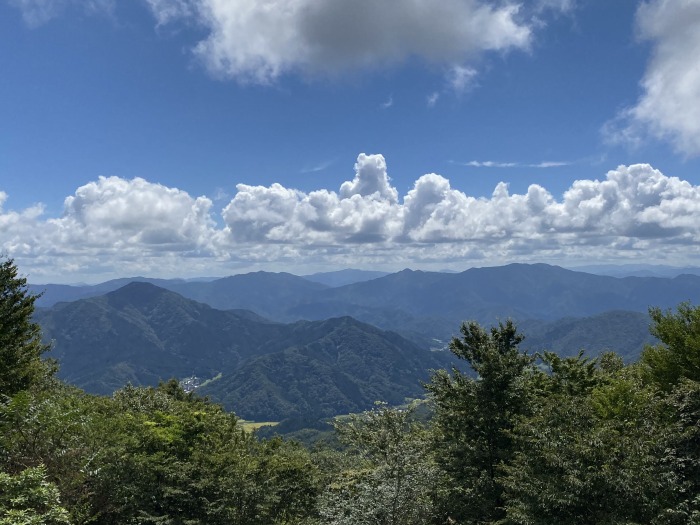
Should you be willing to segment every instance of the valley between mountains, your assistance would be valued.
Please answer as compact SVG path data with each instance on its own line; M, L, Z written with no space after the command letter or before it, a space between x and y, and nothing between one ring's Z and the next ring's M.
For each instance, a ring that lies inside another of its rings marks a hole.
M378 399L394 404L424 395L422 382L428 380L431 371L456 364L446 346L464 320L475 320L487 326L512 318L526 337L522 347L532 352L546 349L570 356L583 349L592 355L613 349L630 362L636 359L644 345L654 341L648 332L648 307L671 308L684 301L700 302L700 275L683 274L672 277L612 277L568 270L556 266L515 264L501 267L471 269L459 274L405 270L394 274L348 271L302 277L281 273L260 272L217 279L196 281L135 278L115 280L92 286L32 285L31 292L44 294L37 300L35 318L54 347L49 356L59 361L59 377L92 393L109 394L126 384L153 385L164 379L197 376L206 382L198 389L245 419L279 421L290 417L319 418L368 409Z

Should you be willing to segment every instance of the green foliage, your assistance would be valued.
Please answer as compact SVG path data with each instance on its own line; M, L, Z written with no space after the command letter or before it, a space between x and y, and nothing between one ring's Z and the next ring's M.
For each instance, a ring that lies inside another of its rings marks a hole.
M671 414L671 422L665 434L666 444L664 451L664 462L673 473L674 487L671 500L669 499L660 515L659 523L667 524L690 524L697 525L700 521L700 383L696 381L683 380L664 401L667 412Z
M7 402L0 404L0 448L4 453L1 459L5 469L13 473L28 467L45 465L49 477L60 490L62 501L70 512L72 522L81 523L94 513L95 488L98 483L98 476L106 459L106 453L119 436L115 429L120 416L108 399L88 396L79 390L57 383L48 388L20 392Z
M573 375L583 379L577 387L564 390L557 386L546 391L546 395L537 397L531 415L522 419L512 431L518 446L518 452L513 462L506 466L503 481L506 488L506 518L501 522L511 524L614 524L651 523L669 494L674 478L662 459L665 448L663 410L657 399L626 369L612 375L605 371L589 367L593 362L580 357L569 361L564 373L554 370L545 380L555 385L569 382L571 370L579 370Z
M584 357L584 352L580 351L577 356L563 358L554 353L546 351L538 355L542 365L541 368L545 370L547 374L536 374L530 379L531 387L535 389L540 396L578 396L589 392L600 381L596 370L597 360ZM606 361L611 359L606 357Z
M0 395L9 396L26 389L46 375L47 371L46 365L41 361L41 355L48 350L49 346L42 344L39 326L32 319L36 297L28 293L26 279L18 276L18 271L12 259L6 259L0 263L0 362L2 366L0 373Z
M60 505L58 488L46 479L46 469L42 466L26 469L13 476L5 472L0 471L0 525L70 525L67 511Z
M171 382L156 388L128 387L115 394L115 404L125 412L117 432L122 438L111 451L105 467L101 472L102 494L109 494L111 523L172 523L252 525L258 523L289 523L310 513L316 497L315 471L306 450L277 440L262 443L240 426L236 417L223 411L219 406L183 392Z
M446 515L465 523L479 523L498 520L504 513L503 487L500 479L503 466L509 464L515 453L515 445L510 433L519 418L529 411L526 383L534 359L518 351L518 345L523 339L512 322L508 321L486 331L475 322L465 323L461 326L462 339L453 339L449 347L455 355L467 361L477 376L476 380L453 368L452 375L445 371L438 371L426 387L431 394L436 406L434 425L436 433L435 450L438 463L448 483L441 496L441 506Z
M259 523L290 523L313 512L317 492L316 473L307 450L278 440L261 442L240 427L237 418L203 399L186 393L171 382L156 388L127 387L116 393L113 399L89 396L75 389L57 385L53 389L39 392L23 391L0 406L0 446L2 462L8 472L18 472L29 466L45 464L48 477L54 481L74 524L95 522L107 525L160 523L169 524L220 524L251 525Z
M324 523L340 525L420 525L428 522L434 516L432 496L436 479L436 469L430 458L428 437L424 428L413 420L413 407L406 409L391 408L384 403L378 403L372 411L352 415L336 422L335 427L340 439L356 454L354 463L340 473L321 497L320 512Z
M677 308L675 313L670 310L664 312L658 308L650 308L649 314L653 322L650 332L662 342L658 345L646 347L642 355L641 361L649 378L662 389L669 391L683 378L700 381L700 307L694 307L687 303L682 303Z

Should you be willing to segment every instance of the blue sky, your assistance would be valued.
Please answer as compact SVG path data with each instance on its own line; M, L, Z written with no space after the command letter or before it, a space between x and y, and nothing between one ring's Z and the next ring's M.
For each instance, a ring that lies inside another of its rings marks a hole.
M564 264L645 262L677 265L700 264L700 62L700 0L600 1L589 0L532 0L524 2L469 0L358 0L340 3L327 0L0 0L0 246L34 282L95 281L121 275L183 276L221 275L261 269L299 273L354 267L389 270L404 268L461 269L520 261Z

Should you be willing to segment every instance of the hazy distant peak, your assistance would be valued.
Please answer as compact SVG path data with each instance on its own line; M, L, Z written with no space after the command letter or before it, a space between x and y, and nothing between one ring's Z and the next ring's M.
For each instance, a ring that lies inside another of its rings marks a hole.
M109 292L104 295L108 300L112 301L116 300L120 302L147 303L159 300L165 297L183 299L180 295L148 282L133 281L113 291Z

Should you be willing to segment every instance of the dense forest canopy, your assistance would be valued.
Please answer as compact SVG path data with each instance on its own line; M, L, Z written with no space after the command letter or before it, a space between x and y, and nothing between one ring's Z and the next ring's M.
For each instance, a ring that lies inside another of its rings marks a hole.
M55 366L41 358L45 350L31 316L35 300L11 259L0 266L0 525L115 524L339 524L700 524L700 308L685 303L672 310L651 309L652 332L662 342L646 348L639 362L625 365L613 352L592 360L581 353L568 358L549 352L529 356L520 349L522 338L512 321L486 329L476 323L465 322L449 347L464 366L435 372L426 386L426 399L398 409L379 402L373 410L334 419L339 446L310 448L278 438L260 439L243 427L237 416L169 381L156 387L124 387L109 397L93 396L55 379Z

